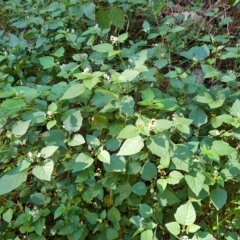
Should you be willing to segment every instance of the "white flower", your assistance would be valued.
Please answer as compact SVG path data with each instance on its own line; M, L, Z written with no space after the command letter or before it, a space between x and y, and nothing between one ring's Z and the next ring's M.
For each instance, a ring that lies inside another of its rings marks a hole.
M89 73L90 71L90 67L89 69L88 67L84 69L83 74Z
M67 64L63 64L61 65L60 66L61 70L63 70L63 69L66 65Z
M105 78L109 83L111 80L110 76L107 76L109 75L105 73L103 76L103 78Z
M153 130L155 128L156 124L156 119L151 119L151 122L149 124L149 130Z
M41 153L37 153L36 157L38 158L41 157Z
M96 29L98 29L98 24L97 24L93 27Z
M73 29L71 29L71 33L74 33L76 31Z
M28 152L28 156L31 160L32 156L32 153L30 152Z
M118 40L118 38L114 36L110 36L110 42L111 40L112 44L115 44Z

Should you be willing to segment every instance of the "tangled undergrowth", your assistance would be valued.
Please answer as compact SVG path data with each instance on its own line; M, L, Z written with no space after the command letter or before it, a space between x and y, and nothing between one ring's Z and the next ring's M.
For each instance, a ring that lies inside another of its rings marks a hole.
M161 0L104 0L100 1L60 0L56 1L32 0L12 0L1 2L0 63L0 239L54 240L58 239L81 240L139 239L143 240L170 239L212 240L216 239L237 240L240 234L240 153L240 75L239 0L202 1L198 0L175 1Z

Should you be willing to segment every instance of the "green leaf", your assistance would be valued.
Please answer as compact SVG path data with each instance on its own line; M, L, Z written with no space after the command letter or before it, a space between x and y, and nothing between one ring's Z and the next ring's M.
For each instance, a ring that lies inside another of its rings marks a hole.
M60 47L60 48L56 50L53 54L55 56L59 58L63 56L64 56L65 49L62 47Z
M123 29L125 22L125 16L123 10L121 8L113 7L110 10L109 15L110 19L112 23L112 24L121 29Z
M44 147L40 152L40 153L43 158L48 158L54 154L54 153L58 148L58 146L46 146L48 147Z
M119 221L120 221L121 217L120 213L118 209L114 207L112 207L107 213L107 219L112 222L115 223Z
M154 137L147 139L146 143L147 147L151 152L152 153L162 158L166 158L168 156L169 152L169 141L165 138L167 137L161 136L154 136Z
M92 49L98 52L102 52L103 53L108 52L112 50L113 50L113 46L111 44L107 43L103 43L101 44L97 44L99 45L92 46Z
M32 172L34 176L41 180L50 181L51 181L51 178L54 166L54 162L51 160L45 160L45 161L41 163L33 168Z
M94 159L92 158L90 154L86 153L80 153L76 159L74 164L73 171L72 170L73 174L75 172L81 171L91 166L94 161Z
M118 41L120 42L124 42L128 37L128 33L126 33L128 32L124 33L118 36Z
M166 226L166 227L169 232L175 236L179 235L180 233L180 225L176 222L171 222L164 225Z
M75 84L71 86L70 86L61 98L60 100L70 99L80 96L85 90L86 89L84 85L82 84Z
M215 68L210 65L207 65L201 64L202 71L205 73L204 78L210 78L218 76L220 74Z
M205 176L199 172L192 171L186 174L185 175L185 179L187 183L190 188L195 194L197 197L203 188L205 179Z
M139 71L134 70L130 69L126 69L125 71L124 69L124 73L123 71L120 77L121 80L124 81L130 82L134 80L140 73Z
M152 179L157 177L157 169L155 165L149 161L147 161L143 166L142 170L141 171L141 178L147 181L151 181Z
M139 207L139 212L142 218L143 216L144 220L146 218L150 218L152 216L153 212L152 208L147 204L140 204Z
M84 6L83 11L86 16L87 17L92 20L95 20L95 11L96 5L94 3L90 3L90 4Z
M41 193L37 193L37 192L35 193L30 195L30 199L33 204L38 205L43 205L45 201L45 198L43 194Z
M149 240L153 239L153 231L151 230L146 230L141 233L141 236L140 240Z
M94 129L101 130L105 128L107 129L109 128L109 124L108 119L106 116L102 115L94 115L92 118L92 126Z
M19 172L19 168L14 168L12 169L1 177L0 180L0 195L3 195L10 192L19 187L22 183L26 181L28 173L27 169Z
M161 193L165 190L168 183L167 179L158 179L157 182L157 187Z
M27 131L31 122L31 120L27 120L29 121L21 121L17 122L17 125L12 129L12 133L16 136L23 136Z
M207 123L208 118L207 117L207 116L203 110L201 109L203 108L198 107L196 108L190 112L189 116L191 120L192 119L193 120L192 124L193 124L199 128L202 125L206 123Z
M139 182L135 183L132 187L132 191L136 194L140 196L142 196L146 194L147 193L147 189L145 183L143 182Z
M177 195L173 194L175 193L171 191L166 188L162 193L158 194L158 201L160 205L164 207L165 206L170 206L179 202L181 201L175 196Z
M226 204L227 198L227 193L224 189L220 188L215 188L217 189L213 189L210 193L210 198L214 206L215 206L217 210L219 210Z
M120 101L116 102L116 106L119 107L121 112L127 115L132 117L134 113L134 107L135 103L133 98L131 97L133 96L124 96Z
M238 99L237 98L230 109L230 114L240 119L240 100Z
M75 134L73 137L68 143L69 146L77 146L81 145L85 143L85 141L82 135L78 134Z
M135 126L131 125L128 125L124 127L121 131L117 137L118 138L126 139L135 137L139 135L139 131Z
M96 14L96 21L101 29L106 29L110 27L110 19L106 11L105 11L101 8L100 7Z
M117 156L116 154L112 154L110 157L110 164L106 163L103 163L104 167L104 169L108 172L125 172L126 170L126 161L124 157L122 156Z
M83 118L82 117L80 110L76 111L71 111L67 118L63 121L63 124L65 128L68 132L75 132L79 131L82 125Z
M121 147L117 155L126 156L132 155L137 153L141 151L141 150L144 146L143 138L139 136L135 136L137 137L130 138L126 140L125 141Z
M186 29L185 27L179 26L175 26L169 31L173 33L174 33L182 31Z
M97 214L92 212L89 212L85 214L85 216L89 223L93 224L93 225L97 223L98 221L98 215Z
M200 228L201 227L195 224L192 224L187 227L189 228L187 228L190 233L194 233L198 231Z
M184 226L193 224L196 219L196 213L194 208L191 202L192 201L188 201L188 202L183 205L182 205L179 207L174 215L175 218L178 223Z
M6 117L13 115L17 113L22 110L23 110L23 109L26 105L25 101L21 99L22 100L12 99L8 99L4 101L1 104L1 109L5 116Z
M62 204L60 204L60 206L55 210L54 215L54 220L66 212L66 206Z
M173 170L174 171L171 171L168 178L167 179L167 183L173 185L178 184L184 176L183 176L181 172Z
M98 153L97 157L101 162L110 164L110 156L109 152L105 150L101 150L99 154Z
M35 230L36 233L40 236L42 236L42 233L44 229L45 225L45 218L42 217L37 220L37 221L33 223ZM40 238L39 240L41 240ZM44 240L43 238L42 240Z
M11 208L7 210L2 216L3 220L8 223L10 223L12 219L13 215L13 211Z
M65 142L65 136L63 131L61 130L49 130L51 131L46 131L48 132L43 133L44 139L46 145L55 146L64 147L66 150L66 146L64 142Z
M46 69L51 68L55 66L54 58L50 56L46 56L46 57L39 58L40 63L43 67L43 69Z
M118 238L118 232L113 228L107 228L106 231L107 240L119 239Z
M223 156L228 155L235 151L235 148L234 148L230 146L229 145L229 144L225 142L220 140L221 141L214 141L212 144L212 150L216 152L218 152L216 153L220 156Z

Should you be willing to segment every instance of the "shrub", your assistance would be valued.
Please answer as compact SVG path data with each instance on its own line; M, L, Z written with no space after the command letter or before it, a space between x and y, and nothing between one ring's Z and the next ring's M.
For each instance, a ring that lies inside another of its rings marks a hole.
M120 1L62 1L54 2L29 0L24 3L20 1L5 1L2 12L9 18L7 28L0 32L1 53L0 80L0 151L0 193L1 208L0 236L4 239L68 239L72 240L87 239L189 239L237 239L240 227L240 210L239 192L240 170L239 154L240 124L239 58L240 54L239 41L235 35L222 34L231 19L227 16L217 23L215 31L210 34L196 26L194 19L184 20L184 14L173 17L160 15L166 8L175 6L171 2L136 0ZM214 9L207 17L219 18ZM201 17L208 25L211 20Z

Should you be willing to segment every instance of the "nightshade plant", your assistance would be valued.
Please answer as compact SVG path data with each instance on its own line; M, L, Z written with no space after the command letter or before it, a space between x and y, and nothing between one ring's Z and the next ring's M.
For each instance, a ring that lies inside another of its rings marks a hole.
M182 16L174 17L160 15L168 7L175 7L172 1L121 0L97 1L60 0L55 2L38 0L12 1L0 3L5 29L0 32L0 183L0 239L50 240L49 239L89 240L138 239L144 240L177 239L207 240L218 239L236 240L240 234L240 156L240 90L239 75L240 42L235 34L225 34L230 18L226 17L217 22L214 32L209 33L196 27L194 19L182 24ZM196 69L202 73L201 83L196 81ZM237 8L238 1L231 1L232 7ZM216 9L206 16L215 16Z

